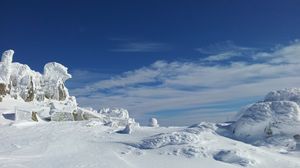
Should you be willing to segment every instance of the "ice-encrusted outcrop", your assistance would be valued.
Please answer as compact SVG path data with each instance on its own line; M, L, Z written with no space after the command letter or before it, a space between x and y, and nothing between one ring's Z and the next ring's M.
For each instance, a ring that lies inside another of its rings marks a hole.
M101 114L116 118L127 119L129 118L129 114L127 110L123 108L102 108L98 110L98 113Z
M27 65L15 62L13 60L14 50L8 50L3 53L0 64L0 110L1 118L5 120L4 114L14 114L14 117L9 117L15 119L15 121L37 121L41 120L50 121L69 121L92 120L97 120L105 125L114 126L125 126L129 124L138 125L133 119L129 117L129 112L125 109L116 109L118 108L110 109L108 108L97 111L92 109L78 107L75 97L69 95L69 92L65 85L65 81L72 77L68 72L68 68L67 68L61 64L54 62L47 63L44 67L44 72L40 73L33 70Z
M118 125L126 126L126 125L130 124L133 126L139 126L139 124L135 122L135 120L134 119L129 117L129 113L126 109L122 108L102 108L98 110L97 113L103 116L104 116L104 123L107 125L113 126Z
M72 77L67 71L67 68L60 64L55 62L50 62L52 63L47 63L44 67L44 71L45 97L57 100L65 100L69 95L68 90L65 88L64 83L66 80Z
M232 124L232 130L235 136L236 137L243 140L253 142L264 139L272 140L272 138L277 137L282 137L292 138L300 134L300 107L299 109L300 101L300 89L296 88L286 89L271 92L267 94L264 100L251 105L247 108L243 110L240 116L235 123Z
M43 74L32 70L30 68L28 65L12 62L13 58L14 50L8 50L3 53L2 58L0 64L0 84L1 96L9 95L16 99L22 98L25 102L40 101L44 101L44 99L56 100L60 101L62 100L66 100L69 96L67 88L65 88L64 83L67 79L71 78L71 75L67 73L67 68L62 65L58 63L49 63L45 65Z

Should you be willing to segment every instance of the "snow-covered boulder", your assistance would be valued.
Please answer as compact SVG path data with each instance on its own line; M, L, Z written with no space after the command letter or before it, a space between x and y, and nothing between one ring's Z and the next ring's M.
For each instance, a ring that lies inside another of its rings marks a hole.
M129 118L129 114L127 110L123 108L103 108L99 110L98 113L114 118L127 119Z
M158 122L156 118L150 118L149 122L149 126L152 127L159 127L159 126Z
M98 113L102 115L103 116L105 125L123 126L125 126L129 124L136 126L140 126L139 125L134 119L129 117L129 113L126 109L122 108L103 108L99 110L98 109Z
M92 120L96 119L102 121L100 122L105 122L104 120L104 116L100 114L96 113L98 112L94 110L90 108L91 109L82 108L78 108L76 115L75 120L79 121L82 120Z
M235 136L240 139L253 142L264 139L276 136L286 136L291 138L295 135L300 134L300 110L299 105L300 101L300 89L282 89L284 90L273 91L268 94L263 101L255 103L243 110L240 116L234 124L232 124L232 130Z

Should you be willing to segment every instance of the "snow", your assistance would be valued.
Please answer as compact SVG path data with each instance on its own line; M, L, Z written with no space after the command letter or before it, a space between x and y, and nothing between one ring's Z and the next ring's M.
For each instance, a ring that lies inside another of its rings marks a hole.
M85 109L80 107L79 108L75 97L69 95L68 89L64 85L65 81L72 77L68 72L68 68L59 63L53 62L48 63L44 66L44 70L43 74L30 69L29 65L13 62L13 58L14 50L8 50L3 53L0 65L0 102L0 111L2 123L9 123L9 121L4 121L6 118L2 116L7 113L11 115L17 116L17 120L31 121L31 114L42 119L42 120L63 121L72 121L97 119L106 125L117 126L125 126L128 124L138 125L133 118L130 118L127 110L122 108L104 108L97 111L93 109ZM12 120L12 118L8 118L7 119Z
M243 156L240 155L242 154L235 151L229 150L222 150L220 151L214 155L214 159L216 159L216 160L232 164L237 164L243 166L249 166L247 165L252 164L255 162L251 160L243 157Z
M152 127L159 127L159 126L158 122L156 118L151 118L149 121L149 126Z
M142 142L139 146L139 148L146 149L154 149L159 148L170 145L181 145L186 144L195 143L199 142L199 139L197 135L185 132L174 132L170 133L164 134L159 134L144 140Z
M13 50L9 50L5 51L2 55L1 62L5 64L9 64L12 63L14 52Z
M72 77L68 72L68 68L58 63L54 62L49 62L51 63L47 63L44 67L44 78L48 80L49 81L57 81L62 80L62 82L64 82L68 79Z
M150 149L143 149L133 145L162 133L167 136L175 134L173 133L191 134L184 131L190 128L178 127L161 127L157 128L145 127L137 127L130 135L115 133L120 128L113 128L95 124L90 126L91 121L83 121L79 122L53 122L26 124L18 124L10 126L0 126L0 167L8 167L12 168L19 167L37 168L41 166L45 168L59 167L70 168L78 167L93 168L103 167L112 168L128 168L137 167L150 168L154 167L158 168L171 167L178 168L187 167L192 168L201 167L220 168L255 167L282 167L291 168L300 166L299 156L299 152L282 154L271 149L267 148L256 147L245 143L228 138L216 133L210 129L207 130L203 128L202 134L195 135L200 140L188 140L183 143L174 143L167 145L163 145L158 148ZM180 139L185 136L176 136Z
M123 130L117 131L117 133L124 134L130 134L134 131L133 130L134 125L133 125L129 123L130 124L127 124Z
M217 123L201 122L188 127L160 127L156 118L151 118L147 127L140 126L134 119L129 117L129 112L123 108L102 108L98 111L91 108L79 107L75 97L71 96L64 84L71 76L63 65L53 62L46 64L42 73L31 70L29 66L19 63L13 62L14 50L9 50L3 53L0 66L0 168L37 168L41 167L46 168L60 167L65 168L97 168L101 167L110 168L154 168L163 168L167 167L178 168L186 167L193 168L199 167L224 168L251 167L255 168L270 167L280 167L291 168L300 167L300 116L299 112L300 98L300 89L286 89L270 92L263 101L257 102L243 108L234 121L226 123Z
M267 142L274 145L286 146L287 148L291 149L294 143L294 136L300 134L299 130L300 128L300 110L299 105L300 101L300 89L282 89L284 90L273 91L267 94L267 95L263 101L255 103L249 106L242 111L239 117L236 122L232 124L232 129L234 134L237 139L250 143L258 145L263 144ZM281 140L276 140L277 137ZM280 141L282 143L277 143Z
M99 110L98 113L106 115L111 117L125 119L129 119L129 114L127 110L123 108L103 108Z

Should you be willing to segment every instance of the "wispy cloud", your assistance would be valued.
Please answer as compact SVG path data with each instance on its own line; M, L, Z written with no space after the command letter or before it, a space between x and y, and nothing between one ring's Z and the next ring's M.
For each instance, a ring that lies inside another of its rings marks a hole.
M117 44L116 48L112 49L111 50L111 51L116 52L158 52L167 50L171 47L169 45L165 43L155 42L137 41L135 41L127 39L113 39L113 41L117 42Z
M133 116L139 119L143 119L147 116L156 114L157 116L168 112L173 121L180 121L183 116L174 112L182 109L183 113L187 115L186 118L199 116L199 120L205 119L204 116L210 116L217 115L213 112L233 112L240 108L235 102L245 99L262 97L265 94L271 90L289 87L295 87L299 86L300 80L298 73L300 70L300 42L296 42L269 52L257 52L247 56L261 60L257 62L233 62L228 65L218 64L209 66L202 62L177 62L158 61L147 67L142 68L124 73L105 80L101 80L77 89L71 90L71 93L76 95L80 104L94 107L107 106L115 106L128 108ZM225 102L228 105L233 105L230 109L218 106L212 106L216 108L206 109L202 106ZM186 122L195 122L191 120Z
M236 51L227 51L213 55L211 55L203 59L205 61L222 61L231 59L233 57L241 55L241 53Z
M254 55L254 59L259 60L263 60L263 61L275 64L280 64L284 63L289 64L299 64L300 62L300 41L298 40L294 40L296 41L291 42L291 44L287 46L277 46L276 49L273 49L274 51L270 53L266 52L261 52Z
M247 55L250 55L248 54L257 50L255 48L245 47L239 46L235 44L231 41L226 41L224 42L216 43L205 47L197 48L195 50L202 54L206 55L206 58L203 59L203 61L216 62L220 61L229 60L234 57L239 57Z

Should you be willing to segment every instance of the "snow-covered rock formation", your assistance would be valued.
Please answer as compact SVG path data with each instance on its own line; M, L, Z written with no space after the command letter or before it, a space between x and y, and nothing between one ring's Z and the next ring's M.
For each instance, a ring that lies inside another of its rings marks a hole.
M122 108L101 108L97 113L104 116L105 124L108 125L112 126L119 125L125 126L129 124L130 124L133 126L139 126L139 124L135 122L135 120L134 119L129 117L129 113L126 109Z
M123 109L102 109L98 111L91 109L87 109L78 107L75 97L69 95L68 89L65 86L65 81L72 77L68 72L68 68L58 63L54 62L47 63L44 67L44 72L40 73L30 69L28 65L13 62L14 50L8 50L3 53L0 64L0 109L1 119L5 121L5 116L11 116L8 118L20 121L29 121L27 120L36 121L42 120L49 121L72 121L96 119L106 125L126 126L128 123L136 124L134 119L130 118L127 110ZM13 113L15 117L11 117Z
M232 130L235 136L239 139L251 142L262 140L275 141L276 137L280 137L281 141L293 141L294 138L300 136L300 107L299 109L300 101L300 89L296 88L291 89L286 89L275 91L273 91L266 95L265 99L263 101L255 103L249 106L249 107L242 111L242 113L235 123L232 124ZM290 143L285 145L292 144ZM284 138L285 140L281 139Z
M67 68L62 65L58 63L49 63L45 65L43 75L30 69L28 65L17 63L12 62L13 58L14 50L8 50L3 53L2 58L0 64L0 93L2 97L9 95L15 99L19 99L20 98L27 102L38 101L44 101L44 98L52 100L56 100L60 101L69 98L68 90L65 88L64 83L67 79L71 78L71 75L67 73Z

